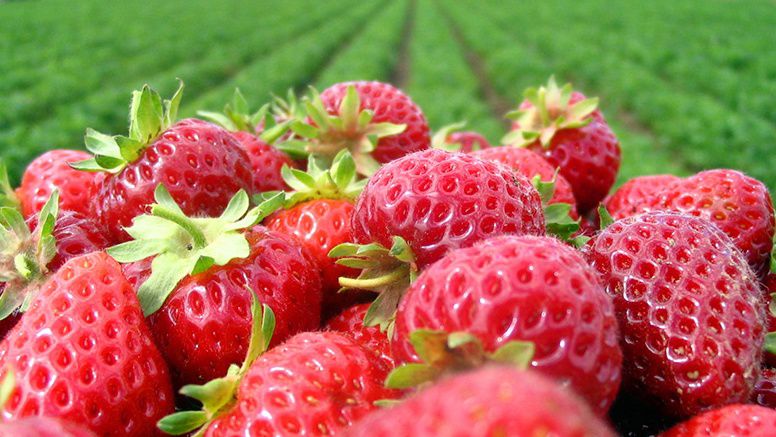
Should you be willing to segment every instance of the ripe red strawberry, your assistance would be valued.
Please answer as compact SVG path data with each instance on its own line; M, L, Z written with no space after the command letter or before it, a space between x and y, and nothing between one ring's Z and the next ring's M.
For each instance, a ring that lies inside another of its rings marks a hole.
M612 194L605 199L603 203L609 213L613 219L617 220L641 213L646 212L646 206L660 191L682 179L673 175L664 174L666 175L657 175L641 176L630 179Z
M373 355L373 361L381 365L386 369L386 373L395 367L395 363L390 350L390 343L386 334L377 327L369 327L364 325L364 320L369 307L369 303L364 303L352 306L346 309L341 313L328 321L323 329L339 332L348 335L358 344Z
M53 418L47 417L31 417L10 422L0 424L0 437L96 437L96 435L87 429L70 423Z
M307 153L332 158L342 149L348 149L356 161L359 174L372 175L381 165L410 153L430 148L429 126L421 109L403 92L387 83L359 81L334 84L312 99L307 106L309 124L297 123L292 127L297 134L307 138L307 142L288 142L285 149L293 153Z
M93 200L103 177L102 174L83 172L71 168L69 164L91 158L87 152L72 150L51 150L39 156L30 163L23 174L21 185L16 191L24 218L29 218L38 214L55 189L59 191L60 199L60 210L76 212L86 217L95 217L92 210Z
M486 138L478 132L472 131L460 131L465 125L465 123L457 123L440 128L433 136L431 141L432 147L444 150L469 153L486 149L493 147Z
M575 219L579 218L576 206L576 203L570 183L561 175L556 173L556 169L551 166L546 160L537 154L529 150L525 149L508 147L496 147L475 152L474 155L483 159L496 161L506 165L527 178L532 181L538 174L542 182L549 182L555 179L555 189L553 195L547 204L563 203L571 205L570 216Z
M774 209L767 187L759 181L734 170L724 169L717 169L702 172L682 180L662 190L648 205L649 209L673 210L682 212L709 220L725 232L743 253L756 273L763 276L767 270L774 233Z
M765 407L772 408L776 408L776 369L769 367L763 367L759 378L755 385L751 400L752 402Z
M605 414L613 401L619 387L622 356L618 343L617 323L611 301L597 281L595 274L577 251L552 237L504 236L487 240L471 248L453 251L423 272L411 286L402 300L397 311L395 335L392 339L392 351L397 362L417 362L421 359L412 348L411 333L423 329L449 332L464 332L476 336L487 352L493 352L512 341L527 341L535 344L534 367L576 389L599 414Z
M455 436L485 437L491 436L520 437L546 435L576 437L607 437L616 435L600 418L596 417L586 404L574 394L535 372L515 370L505 366L494 366L455 376L438 383L391 408L379 410L369 415L344 434L349 437L392 437L397 435L418 437Z
M742 405L738 404L724 407L704 413L674 427L660 435L660 437L714 437L733 436L766 437L776 435L776 411L771 409L753 405Z
M152 341L133 290L122 274L120 266L102 251L71 259L46 282L20 322L0 344L0 368L12 368L15 374L16 386L1 414L7 421L33 416L60 418L87 428L99 435L137 436L154 434L155 422L173 410L172 388L164 361Z
M617 221L599 233L587 248L587 257L614 301L622 334L624 389L654 402L671 416L688 417L717 406L748 400L757 377L763 341L764 307L756 276L728 236L706 220L672 212L653 212Z
M518 110L507 116L514 120L512 131L502 140L503 144L528 148L540 154L555 167L560 167L560 172L572 186L579 211L585 213L596 207L607 194L615 181L621 160L619 142L597 107L598 98L589 99L579 92L573 92L570 83L560 89L552 76L546 87L526 89L524 100Z
M188 215L216 216L223 211L232 195L241 189L252 192L253 180L249 157L234 137L222 128L200 120L188 119L175 123L182 85L170 101L162 102L161 97L145 85L142 90L134 92L131 107L129 137L112 137L87 129L86 146L96 157L73 165L77 168L90 171L108 171L107 176L97 195L95 210L110 238L116 242L126 241L129 237L123 228L131 225L133 218L146 212L148 205L152 204L154 191L160 183L164 183L173 197Z

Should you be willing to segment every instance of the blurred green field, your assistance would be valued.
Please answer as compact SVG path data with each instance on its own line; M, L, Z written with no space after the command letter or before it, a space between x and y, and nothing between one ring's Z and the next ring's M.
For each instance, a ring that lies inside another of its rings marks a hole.
M216 7L211 1L122 2L45 0L0 4L0 157L8 161L15 179L34 156L49 148L80 148L86 126L105 132L124 132L129 92L147 82L165 93L172 93L178 76L186 82L182 115L193 115L197 109L219 109L237 86L256 104L291 87L303 92L308 84L323 87L342 80L367 79L390 81L405 89L422 106L434 128L460 120L497 142L506 127L501 115L519 100L522 88L543 82L553 73L561 81L571 81L588 95L600 95L604 112L621 138L624 156L621 180L635 175L660 172L685 174L705 168L735 167L761 179L775 189L776 143L776 6L771 0L678 2L668 0L609 2L604 0L519 2L506 6L504 2L475 0L316 1L300 0L286 2L222 0Z

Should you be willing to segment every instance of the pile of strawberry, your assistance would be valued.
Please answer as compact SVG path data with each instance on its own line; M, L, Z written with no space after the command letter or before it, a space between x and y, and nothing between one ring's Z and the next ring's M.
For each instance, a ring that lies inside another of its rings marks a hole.
M16 190L0 176L0 436L182 435L509 436L776 436L776 362L776 313L770 304L776 276L770 274L775 222L771 198L764 184L732 169L708 170L686 178L664 175L637 177L610 194L620 165L620 146L596 102L551 79L546 86L528 90L500 147L493 147L480 135L451 125L432 135L421 109L398 89L380 82L341 83L299 99L275 99L254 113L238 91L222 113L202 112L199 119L176 120L182 88L168 101L147 87L133 93L128 134L112 136L87 129L85 151L53 150L32 161Z

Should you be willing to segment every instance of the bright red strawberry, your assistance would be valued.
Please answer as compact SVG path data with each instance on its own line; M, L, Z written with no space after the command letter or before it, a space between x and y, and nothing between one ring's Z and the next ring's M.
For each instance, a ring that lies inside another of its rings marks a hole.
M771 409L753 405L742 405L738 404L724 407L704 413L674 427L663 433L658 437L724 437L728 436L735 437L741 436L754 437L770 437L776 435L776 411Z
M96 435L87 429L58 419L47 417L31 417L0 424L0 437L96 437Z
M503 144L528 148L535 151L548 160L552 166L560 168L560 173L571 183L580 213L585 213L597 206L608 193L615 181L620 165L621 155L619 143L597 106L598 98L587 99L583 94L573 91L569 83L561 89L551 77L546 87L526 89L525 98L518 110L508 115L514 121L512 131L502 140Z
M570 215L575 219L579 217L576 206L576 203L570 183L561 175L556 173L556 169L551 166L546 160L537 154L529 150L525 149L508 147L496 147L475 152L474 155L483 159L496 161L506 165L516 171L530 180L539 175L541 182L549 182L555 179L555 189L553 195L547 204L563 203L571 205Z
M453 251L423 272L411 286L402 300L397 311L395 334L392 340L392 350L397 362L416 362L421 360L412 347L411 333L423 329L448 332L464 332L476 336L487 352L493 352L512 341L529 341L535 345L534 367L575 388L599 414L605 414L615 397L619 386L622 355L620 351L617 324L611 300L597 281L595 273L574 249L551 237L505 236L487 240L471 248Z
M390 350L390 343L386 334L377 327L368 327L364 325L364 320L369 307L369 303L364 303L355 305L346 309L341 313L328 321L323 329L344 333L349 336L358 344L373 355L373 361L384 366L387 372L391 370L396 366Z
M59 191L61 210L75 212L87 217L93 217L92 207L94 198L103 177L102 174L83 172L71 168L69 164L91 158L87 152L72 150L52 150L41 155L32 161L26 169L22 177L21 185L16 191L24 217L29 218L36 215L40 211L55 189Z
M757 382L756 382L752 396L752 402L765 407L772 408L776 408L776 369L768 367L764 367Z
M649 209L673 210L682 212L709 220L725 232L743 253L756 273L764 275L767 269L774 233L774 209L767 187L759 181L734 170L723 169L705 171L684 179L664 189L648 205Z
M16 387L2 413L7 421L33 416L42 416L59 418L87 428L99 435L144 436L153 434L156 421L173 411L173 393L166 366L153 341L143 318L133 289L124 277L118 264L102 251L71 259L46 282L20 322L0 344L0 368L12 368L15 374Z
M613 219L617 220L641 213L646 212L646 206L660 191L682 179L673 175L664 174L666 175L653 175L636 177L629 180L603 201L604 205Z
M764 307L756 276L728 236L706 220L672 212L654 212L628 218L615 222L599 233L586 249L588 259L614 301L622 335L624 389L654 402L671 416L688 417L717 406L748 400L758 374L764 330Z
M436 132L432 138L431 143L433 148L466 153L487 149L493 147L484 136L477 132L473 131L460 131L465 125L465 123L458 123L443 127Z
M461 374L442 381L391 408L379 410L371 414L344 434L349 437L392 437L398 435L420 437L453 436L486 437L491 436L517 437L546 435L572 437L612 437L616 434L576 395L554 383L536 372L515 370L505 366L495 366Z
M96 157L73 165L77 168L92 171L108 171L107 176L97 195L95 210L110 238L116 242L126 241L129 237L123 228L131 225L133 218L145 213L154 200L154 190L163 182L186 214L216 216L223 211L231 197L239 190L253 191L253 178L249 157L234 137L222 128L202 120L188 119L175 123L182 85L170 101L163 102L156 92L145 86L142 90L134 92L131 107L129 137L111 137L91 130L87 131L86 146Z

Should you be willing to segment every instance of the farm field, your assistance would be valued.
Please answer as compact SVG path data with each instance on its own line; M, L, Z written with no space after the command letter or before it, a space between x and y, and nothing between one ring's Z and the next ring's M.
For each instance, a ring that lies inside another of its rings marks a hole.
M570 3L559 0L524 2L505 8L500 2L465 0L453 2L426 0L252 2L250 8L235 0L222 1L217 9L204 0L164 2L153 8L138 2L105 3L93 0L74 2L52 1L7 3L0 6L0 143L0 156L9 163L14 180L32 157L51 147L81 147L86 126L107 132L123 131L129 92L147 82L168 96L180 76L186 84L181 115L193 115L197 109L220 109L237 86L254 105L269 99L270 93L284 94L289 87L304 92L308 83L320 88L339 81L357 79L389 80L405 89L423 108L433 128L463 120L495 142L503 135L506 125L501 115L517 102L524 87L545 82L551 73L602 99L601 106L621 139L624 154L620 180L641 174L670 171L679 174L721 166L739 168L776 188L776 154L770 153L776 146L776 61L776 33L769 30L776 21L776 9L771 1L748 1L742 8L720 0L678 5L671 1L631 2L614 7L602 0Z

